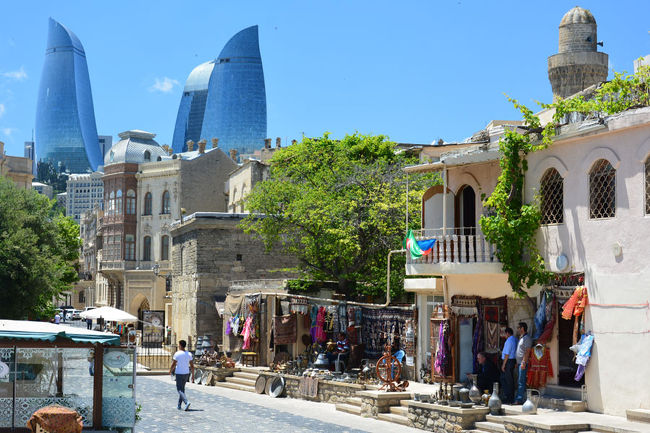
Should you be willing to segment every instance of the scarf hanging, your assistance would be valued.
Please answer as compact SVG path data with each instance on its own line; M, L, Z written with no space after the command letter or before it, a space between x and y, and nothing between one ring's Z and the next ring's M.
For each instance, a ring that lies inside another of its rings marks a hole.
M276 345L283 344L292 344L296 342L297 334L297 330L296 315L291 314L287 315L274 317L274 341Z

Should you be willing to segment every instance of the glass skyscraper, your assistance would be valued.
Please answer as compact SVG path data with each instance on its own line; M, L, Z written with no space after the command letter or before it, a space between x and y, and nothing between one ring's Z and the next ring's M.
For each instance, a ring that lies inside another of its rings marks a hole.
M266 99L263 69L259 47L258 26L252 26L241 31L232 37L224 47L217 59L197 66L188 77L180 104L172 144L174 152L186 151L188 139L196 142L201 139L219 138L219 147L226 151L236 149L241 153L251 153L262 146L267 130Z
M90 82L84 48L77 36L60 23L50 17L46 53L38 96L37 105L35 138L36 156L38 160L52 162L56 168L63 168L72 173L82 173L94 171L103 163L103 156L99 146Z

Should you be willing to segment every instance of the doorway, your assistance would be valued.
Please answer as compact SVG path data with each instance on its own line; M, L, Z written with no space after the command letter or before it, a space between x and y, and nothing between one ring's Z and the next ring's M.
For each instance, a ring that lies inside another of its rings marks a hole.
M476 236L476 195L474 189L468 185L462 187L457 196L457 213L458 217L457 222L457 234L467 236ZM461 259L466 262L476 261L476 238L465 238L464 253ZM470 242L472 247L470 250Z
M579 382L574 380L577 369L577 365L574 360L575 354L569 349L573 344L574 320L566 320L561 317L561 310L562 306L558 305L558 381L559 385L570 387L581 387L584 383L584 375Z

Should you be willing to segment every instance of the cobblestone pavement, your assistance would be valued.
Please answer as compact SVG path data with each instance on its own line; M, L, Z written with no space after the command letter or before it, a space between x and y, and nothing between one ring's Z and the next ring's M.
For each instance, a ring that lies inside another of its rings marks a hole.
M142 405L141 419L136 425L135 431L139 433L152 432L248 432L253 433L282 432L286 433L301 432L327 433L331 432L350 433L377 432L405 433L422 432L419 430L382 421L357 416L336 411L333 404L321 403L285 398L273 399L269 396L228 389L191 384L187 383L186 394L191 404L189 412L178 411L176 407L178 395L169 376L139 376L137 380L136 393L136 401Z

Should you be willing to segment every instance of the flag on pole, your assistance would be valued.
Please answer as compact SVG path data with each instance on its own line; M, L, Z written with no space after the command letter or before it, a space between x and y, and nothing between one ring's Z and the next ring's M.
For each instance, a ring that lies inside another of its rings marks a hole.
M432 239L417 241L414 236L412 230L408 230L407 235L403 243L405 249L410 252L412 259L417 259L432 252L436 239Z

